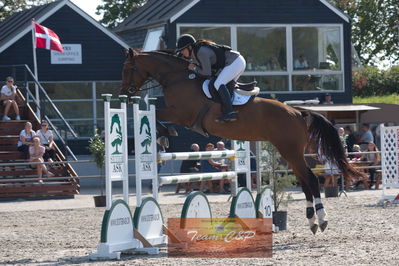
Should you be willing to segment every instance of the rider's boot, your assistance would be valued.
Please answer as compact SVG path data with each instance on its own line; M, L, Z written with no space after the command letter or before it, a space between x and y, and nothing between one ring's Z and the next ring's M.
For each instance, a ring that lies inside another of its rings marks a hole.
M231 97L226 85L222 84L219 88L218 91L222 104L222 110L223 114L219 117L217 119L218 122L226 122L233 121L237 120L237 112L233 110L232 104L231 101Z

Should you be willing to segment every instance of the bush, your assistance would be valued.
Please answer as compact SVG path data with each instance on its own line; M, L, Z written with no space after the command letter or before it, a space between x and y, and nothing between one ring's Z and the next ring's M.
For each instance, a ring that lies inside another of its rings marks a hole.
M391 94L399 92L399 66L394 66L387 70L381 70L375 67L367 67L360 71L353 73L352 80L353 96L363 97L374 96L378 96Z

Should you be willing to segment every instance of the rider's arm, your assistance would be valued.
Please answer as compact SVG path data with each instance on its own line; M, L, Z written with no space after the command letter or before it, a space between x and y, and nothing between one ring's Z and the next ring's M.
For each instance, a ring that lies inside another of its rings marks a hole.
M200 75L203 76L210 77L212 73L211 70L211 66L212 64L211 59L213 51L204 47L201 47L198 51L197 57L199 61L200 65L196 67L194 71Z

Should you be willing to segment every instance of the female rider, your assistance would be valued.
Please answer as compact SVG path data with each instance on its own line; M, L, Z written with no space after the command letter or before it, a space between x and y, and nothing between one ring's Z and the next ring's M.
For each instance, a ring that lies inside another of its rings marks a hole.
M226 84L233 80L237 81L241 74L244 72L246 65L245 59L241 56L239 52L231 50L231 48L227 46L221 45L205 40L198 40L197 42L191 34L185 34L180 36L177 42L177 51L187 58L195 58L199 65L191 63L189 64L188 68L198 74L207 77L215 76L218 72L219 73L214 83L214 85L221 99L222 105L222 110L223 114L216 121L223 122L233 121L237 120L237 112L232 109L231 96L227 88Z

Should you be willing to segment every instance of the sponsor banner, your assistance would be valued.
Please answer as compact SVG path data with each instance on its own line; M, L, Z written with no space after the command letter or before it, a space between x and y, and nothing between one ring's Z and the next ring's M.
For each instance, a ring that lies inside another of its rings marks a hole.
M57 51L51 50L51 64L82 64L82 51L81 44L62 44L64 51L63 53Z
M267 258L272 256L272 219L238 218L215 218L211 219L207 218L184 218L185 227L181 228L181 218L170 218L168 221L169 236L168 241L168 257L178 257L221 258Z
M126 136L123 136L124 129L125 123L122 122L126 120L124 111L114 111L118 109L111 109L109 116L110 125L108 130L109 134L109 139L107 142L107 148L110 152L109 153L109 164L110 178L113 179L121 180L129 174L124 172L124 155L127 151L125 150L127 145L123 142L126 141Z

